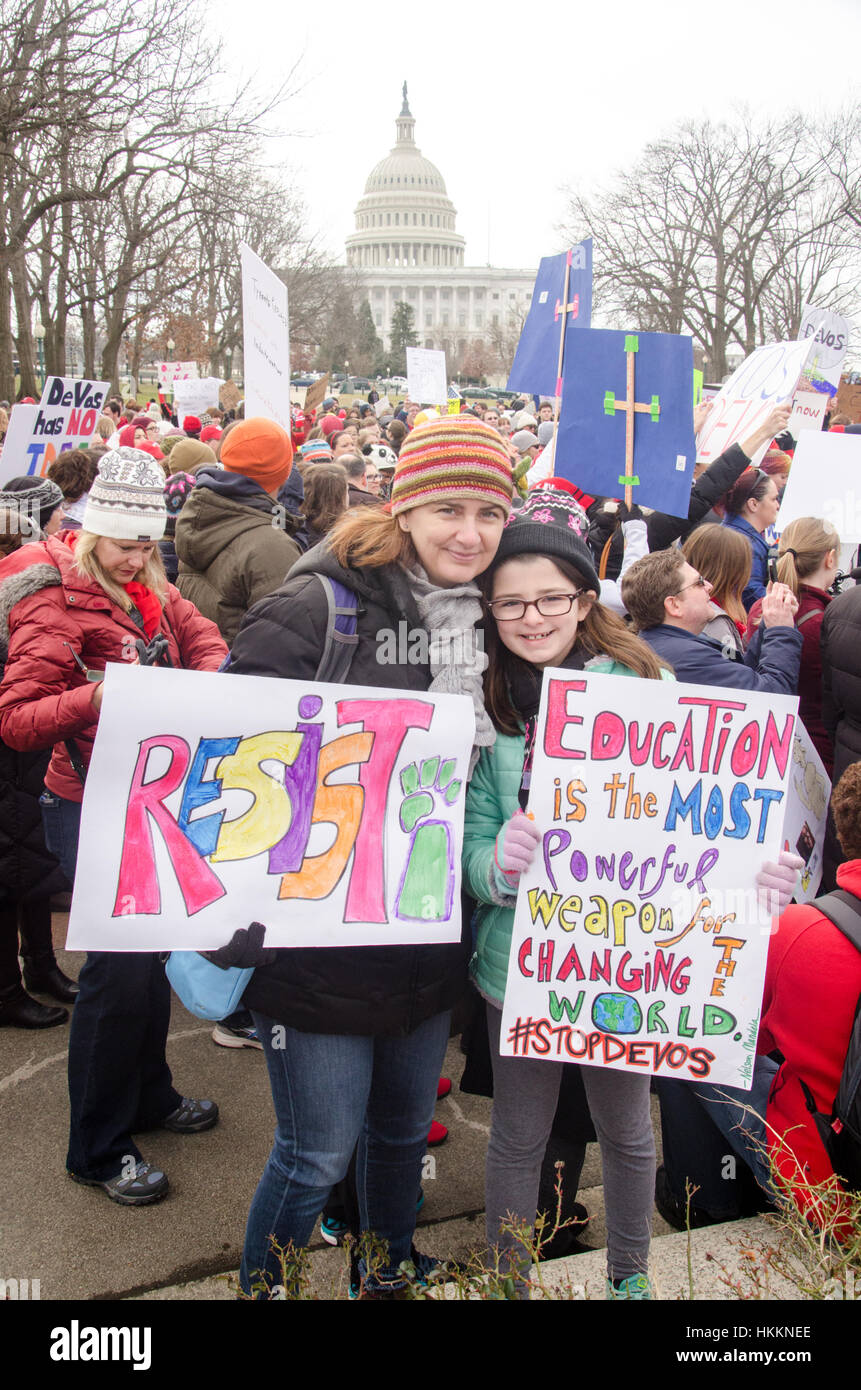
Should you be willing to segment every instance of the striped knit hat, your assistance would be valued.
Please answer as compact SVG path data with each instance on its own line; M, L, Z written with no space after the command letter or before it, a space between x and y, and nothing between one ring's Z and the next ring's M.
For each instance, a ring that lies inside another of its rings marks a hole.
M414 429L406 438L401 448L392 486L390 508L392 515L438 500L444 496L478 500L502 506L507 512L510 507L513 489L511 460L502 439L495 429L484 425L472 416L446 416Z
M97 476L89 492L82 522L83 531L118 540L157 541L165 534L166 508L163 492L165 477L163 468L146 452L122 446L102 459Z

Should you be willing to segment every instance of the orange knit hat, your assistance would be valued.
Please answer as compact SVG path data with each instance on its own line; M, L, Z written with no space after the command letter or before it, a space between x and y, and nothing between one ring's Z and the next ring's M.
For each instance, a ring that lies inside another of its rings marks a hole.
M275 492L288 477L292 468L293 450L289 435L281 426L265 417L256 417L241 422L229 430L222 445L220 460L225 470L246 476L256 482L265 492Z

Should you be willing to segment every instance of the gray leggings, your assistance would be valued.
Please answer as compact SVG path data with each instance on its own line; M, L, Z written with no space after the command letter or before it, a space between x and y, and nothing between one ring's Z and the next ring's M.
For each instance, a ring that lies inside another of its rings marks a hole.
M499 1055L501 1009L488 1004L487 1013L494 1082L494 1100L486 1169L486 1220L488 1245L511 1251L514 1241L500 1227L502 1222L532 1225L535 1220L541 1164L557 1105L563 1063ZM597 1066L584 1066L581 1073L601 1153L608 1241L607 1248L608 1277L618 1280L647 1270L655 1176L655 1145L650 1113L650 1077Z

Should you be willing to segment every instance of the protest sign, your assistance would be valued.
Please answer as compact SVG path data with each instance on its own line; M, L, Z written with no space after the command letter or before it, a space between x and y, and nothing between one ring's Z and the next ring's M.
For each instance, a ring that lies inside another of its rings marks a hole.
M841 379L837 394L837 412L848 415L852 423L861 423L861 381L845 379Z
M813 345L804 369L804 376L812 388L829 396L839 384L842 368L847 352L849 340L849 322L841 315L832 311L805 304L799 334L799 341L811 340Z
M783 832L783 848L799 854L805 863L794 898L797 903L809 903L817 896L823 868L823 849L832 783L805 726L799 718L793 742L790 776Z
M555 472L591 494L622 498L630 485L632 500L678 516L687 517L694 464L693 401L693 351L691 338L672 335L589 329L573 334L565 346L563 401L555 458ZM627 472L629 416L632 424L632 472Z
M208 408L218 404L223 380L215 376L197 379L177 380L174 384L174 394L173 401L174 409L181 425L184 417L188 415L199 416L206 412Z
M861 541L861 435L810 430L801 432L797 442L791 470L781 503L778 520L779 530L784 531L789 523L802 517L821 517L835 527L842 542L857 544Z
M738 367L714 399L713 406L697 439L697 461L709 465L732 444L749 438L765 421L775 406L789 401L793 396L812 345L812 339L804 342L779 342L758 348ZM768 448L768 440L756 453L751 462L754 466L758 465Z
M786 427L796 440L802 431L814 429L821 430L829 397L818 392L799 391L794 395L792 412Z
M240 247L243 318L243 356L246 418L263 416L278 422L289 434L291 426L289 316L287 286L244 242Z
M45 476L51 464L61 452L77 448L85 448L91 443L110 383L82 379L49 377L45 383L40 403L36 405L17 404L13 406L0 460L0 484L18 475Z
M791 697L591 673L546 669L535 737L529 808L543 837L531 867L520 878L502 1024L501 1054L570 1061L664 1076L725 1082L747 1088L751 1085L770 921L758 903L754 877L765 859L776 859L782 843L781 834L798 701Z
M435 405L447 401L448 392L445 351L407 346L406 351L406 363L409 396L415 401L424 405Z
M223 410L234 410L241 400L241 393L232 379L223 383L219 390L219 404Z
M196 361L185 361L183 362L161 362L157 363L158 377L158 386L162 392L172 390L174 383L178 380L187 380L197 378L199 374Z
M119 663L107 667L104 699L84 796L80 846L68 942L70 948L125 950L210 949L228 941L237 927L257 919L267 927L267 944L281 946L425 944L460 940L460 872L463 803L474 730L472 703L465 697L131 666Z
M592 239L588 238L567 252L541 259L532 295L529 311L520 336L506 388L552 398L560 395L559 368L560 344L564 332L564 353L572 334L578 329L590 328L592 299Z
M329 387L329 374L327 373L311 385L306 391L304 403L304 410L308 412L317 407L323 399L327 396Z
M392 413L392 407L387 395L384 395L375 403L373 409L378 420L384 415Z

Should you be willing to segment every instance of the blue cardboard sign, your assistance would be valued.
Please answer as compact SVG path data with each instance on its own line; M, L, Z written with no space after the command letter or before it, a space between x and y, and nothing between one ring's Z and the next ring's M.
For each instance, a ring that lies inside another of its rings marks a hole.
M562 313L566 316L565 353L576 330L590 327L592 299L592 239L588 238L567 252L541 260L533 291L530 309L519 340L506 389L553 398L557 395L558 360ZM570 253L571 261L566 312L563 306L566 265Z
M555 473L594 494L618 498L624 497L626 470L626 416L628 347L635 346L634 402L647 408L634 412L633 500L679 517L687 517L696 450L693 423L693 339L685 336L595 329L566 338L563 380L563 400L555 457Z

